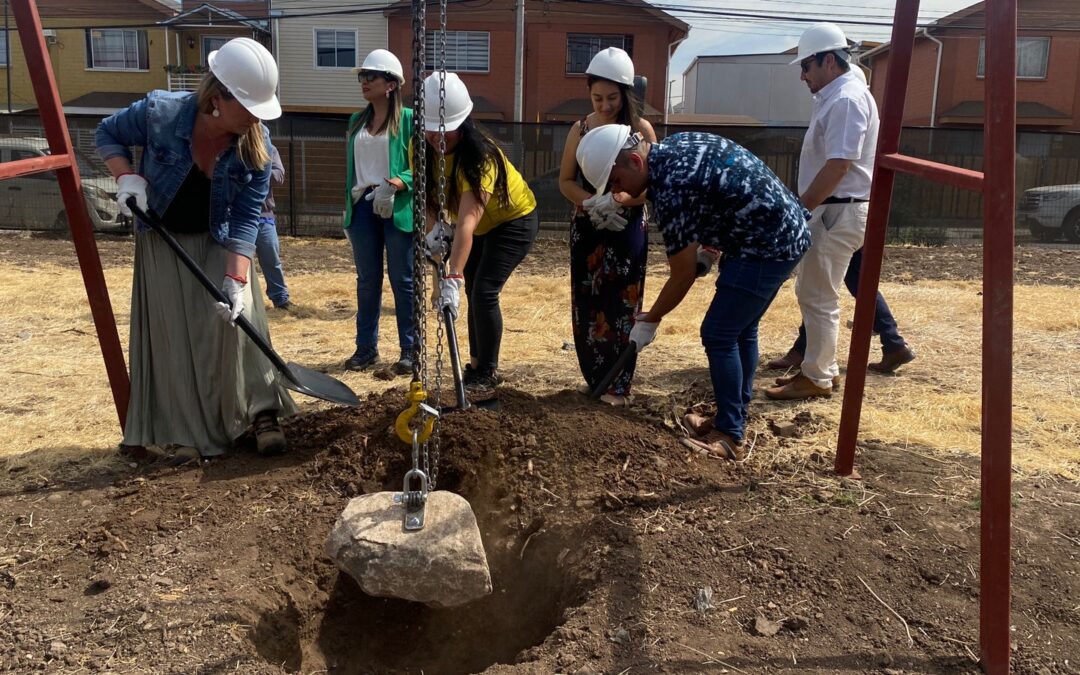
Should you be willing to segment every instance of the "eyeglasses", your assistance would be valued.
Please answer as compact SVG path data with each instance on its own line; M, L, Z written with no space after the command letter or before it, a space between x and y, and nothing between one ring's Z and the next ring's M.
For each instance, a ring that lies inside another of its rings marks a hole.
M370 83L375 81L378 79L387 79L385 74L374 71L362 71L357 73L358 82L365 82Z
M810 70L811 63L817 60L817 56L814 55L800 62L800 65L802 73L806 73Z

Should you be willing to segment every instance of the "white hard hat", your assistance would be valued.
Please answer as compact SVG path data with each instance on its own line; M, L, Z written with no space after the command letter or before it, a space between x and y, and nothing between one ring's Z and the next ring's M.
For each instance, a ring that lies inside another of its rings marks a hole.
M445 72L445 78L444 127L446 131L456 130L470 114L473 108L473 104L466 86L456 73ZM424 95L425 101L424 122L426 131L440 131L440 71L435 71L424 80Z
M845 34L835 23L818 23L809 27L802 35L799 41L797 58L790 62L790 65L796 65L809 57L826 52L840 52L842 59L847 55L848 44Z
M240 37L230 40L219 49L211 52L207 58L210 71L251 114L262 120L272 120L281 116L281 108L275 92L278 84L278 67L272 55L263 45L249 38Z
M626 51L616 47L609 47L597 53L592 59L587 69L586 74L612 81L618 84L629 86L634 86L634 65Z
M576 152L576 159L587 181L600 193L606 191L611 171L618 155L623 149L631 135L631 128L626 125L608 124L591 130L581 139Z
M368 54L359 68L355 68L354 72L372 71L376 72L389 74L395 77L399 84L404 83L404 79L403 69L400 61L394 54L387 50L381 49L375 49Z

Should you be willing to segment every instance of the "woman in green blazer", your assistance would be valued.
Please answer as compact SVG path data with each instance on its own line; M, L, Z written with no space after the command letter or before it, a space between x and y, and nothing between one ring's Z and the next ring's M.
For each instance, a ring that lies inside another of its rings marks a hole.
M394 297L400 356L392 368L396 374L411 374L415 347L413 258L413 183L410 159L413 111L402 104L401 89L404 79L401 63L391 52L379 49L370 53L360 68L356 69L363 97L369 104L349 119L347 148L346 205L344 216L344 228L352 248L357 274L356 352L346 361L346 369L364 370L379 362L378 329L383 281L383 255L385 250L387 271Z

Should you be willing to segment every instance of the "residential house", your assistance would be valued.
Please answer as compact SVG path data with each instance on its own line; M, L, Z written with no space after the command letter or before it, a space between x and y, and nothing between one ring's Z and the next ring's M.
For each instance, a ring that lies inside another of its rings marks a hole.
M980 2L938 20L916 34L903 121L905 125L917 126L978 128L983 124L985 93L985 2ZM1021 129L1042 130L1080 131L1080 3L1075 0L1018 0L1017 89L1017 124ZM885 44L866 53L862 60L873 72L871 91L882 105L890 57L890 44Z
M196 89L208 67L207 56L233 38L246 37L254 39L272 49L268 4L265 0L217 0L211 3L188 0L183 0L178 14L160 22L169 29L167 49L170 53L167 87L170 91L188 91Z
M345 0L321 0L315 4L309 0L274 0L273 7L275 41L280 76L279 95L284 110L288 113L321 113L348 114L365 105L353 69L361 64L365 56L374 49L387 47L387 21L383 7L373 4L361 5Z
M149 91L166 86L166 28L154 25L176 14L176 7L166 1L150 0L38 0L38 7L60 98L67 113L106 114L129 104ZM16 111L35 108L36 103L14 18L9 16L11 34L0 31L0 68L9 71L0 77L0 110Z
M723 55L698 55L683 73L683 115L706 116L741 116L754 122L775 126L805 126L811 115L813 99L800 77L799 67L789 65L794 56L791 52L778 53Z
M571 0L524 0L524 61L522 91L522 120L528 122L576 121L591 111L584 73L592 57L599 51L612 45L624 49L631 55L638 75L644 77L646 113L658 121L666 105L668 64L672 50L690 29L687 24L641 0L625 0L619 3L584 3ZM474 99L474 115L480 119L513 121L515 106L515 64L517 57L515 0L468 0L451 4L447 12L446 69L459 73ZM411 5L398 2L388 13L390 50L400 57L407 71L412 69ZM429 71L437 62L435 34L430 31L426 47ZM437 11L428 10L429 24Z

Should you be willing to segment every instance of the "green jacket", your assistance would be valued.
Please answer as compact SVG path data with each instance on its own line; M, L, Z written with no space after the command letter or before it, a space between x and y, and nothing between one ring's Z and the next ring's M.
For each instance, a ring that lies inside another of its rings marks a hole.
M393 213L393 223L400 231L413 232L413 176L411 160L413 112L411 108L403 107L399 129L390 131L389 148L389 178L400 178L407 188L398 192L395 198ZM354 141L359 129L348 136L347 142L345 204L343 225L345 229L351 225L353 206L351 191L356 182L356 176L354 162ZM362 112L358 111L350 117L348 125L350 129Z

